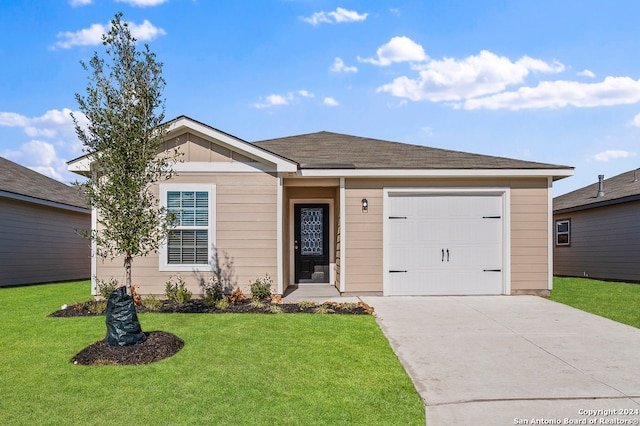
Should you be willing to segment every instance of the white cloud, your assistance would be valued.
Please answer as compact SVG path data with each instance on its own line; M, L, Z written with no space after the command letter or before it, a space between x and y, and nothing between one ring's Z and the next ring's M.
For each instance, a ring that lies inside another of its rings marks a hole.
M121 3L126 3L132 6L141 7L154 6L162 4L168 1L169 0L116 0L116 2Z
M543 108L557 108L569 106L578 107L589 107L610 106L626 104L632 104L640 102L640 80L634 80L629 77L606 77L604 81L597 83L584 83L562 80L541 82L537 87L521 87L516 91L500 93L482 98L465 100L462 104L455 105L459 108L470 109L508 109L513 110Z
M272 94L267 96L263 101L262 99L257 103L253 104L254 107L259 108L266 108L274 106L283 105L287 105L292 98L289 96L284 96L276 94Z
M591 78L595 78L595 74L591 71L587 69L584 70L577 73L578 76L583 76Z
M349 72L356 72L358 71L357 67L353 66L346 66L341 58L337 57L336 57L333 64L330 69L330 71L339 73L342 72L348 73Z
M397 37L393 37L389 42L377 49L377 59L373 58L357 58L361 62L369 63L380 66L388 66L395 62L422 62L429 59L422 46L405 36L401 36Z
M325 97L323 100L323 104L327 106L335 107L340 105L338 101L331 97Z
M301 97L312 98L316 96L312 93L305 90L300 90L297 92Z
M92 0L70 0L69 3L72 7L78 7L88 5L92 3Z
M447 58L433 61L413 67L419 71L418 77L413 79L406 76L397 77L391 83L378 87L377 92L387 92L395 96L417 101L427 100L432 102L449 101L458 101L503 91L508 86L522 83L531 72L550 73L556 73L564 70L564 65L557 62L550 64L540 60L525 56L514 62L504 56L500 57L489 51L484 50L475 56L470 56L462 60L457 60L453 58Z
M335 11L329 12L316 12L310 17L302 18L302 20L315 26L321 23L340 23L364 21L368 15L367 13L360 14L355 11L350 11L339 6Z
M604 162L608 162L609 160L613 160L623 158L627 158L636 156L636 153L622 150L607 150L602 152L595 154L593 158L597 161Z
M73 32L61 32L56 35L59 40L54 47L65 49L69 49L74 46L92 46L102 44L102 36L108 32L109 25L93 24L88 28ZM167 35L164 29L156 27L147 20L145 20L139 25L132 22L128 22L130 31L133 37L140 41L151 41L161 35Z
M640 113L633 118L632 125L636 127L640 127Z

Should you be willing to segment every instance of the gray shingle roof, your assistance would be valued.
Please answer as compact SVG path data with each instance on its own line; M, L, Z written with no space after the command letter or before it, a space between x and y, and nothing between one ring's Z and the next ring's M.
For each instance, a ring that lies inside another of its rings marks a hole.
M554 212L592 208L629 201L633 201L640 198L640 171L632 170L604 180L603 185L604 196L600 197L596 197L599 187L599 183L597 180L592 184L563 195L554 198L553 203L553 208Z
M571 167L461 152L423 146L381 140L322 131L313 133L254 142L255 145L265 150L298 163L301 168L344 168L367 169L572 169Z
M87 208L87 204L85 200L79 193L77 189L50 178L32 170L0 157L0 191L3 191L15 194L52 202L59 203L75 207Z

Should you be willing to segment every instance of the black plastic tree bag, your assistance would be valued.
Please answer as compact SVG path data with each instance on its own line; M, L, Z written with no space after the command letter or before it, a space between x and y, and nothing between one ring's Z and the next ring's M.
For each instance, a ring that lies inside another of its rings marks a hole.
M126 287L122 286L117 288L109 294L106 311L106 321L107 333L105 343L110 346L127 346L142 343L146 338L140 327L135 308L133 298L126 292Z

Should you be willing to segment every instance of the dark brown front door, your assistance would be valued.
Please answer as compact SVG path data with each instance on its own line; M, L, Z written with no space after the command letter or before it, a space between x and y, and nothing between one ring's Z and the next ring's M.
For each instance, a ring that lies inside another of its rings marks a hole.
M294 204L294 239L295 261L295 283L329 283L329 204Z

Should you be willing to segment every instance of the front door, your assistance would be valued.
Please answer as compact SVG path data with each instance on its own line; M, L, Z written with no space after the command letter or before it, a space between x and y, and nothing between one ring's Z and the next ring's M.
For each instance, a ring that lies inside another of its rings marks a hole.
M329 283L329 204L294 204L294 240L295 262L295 283Z

